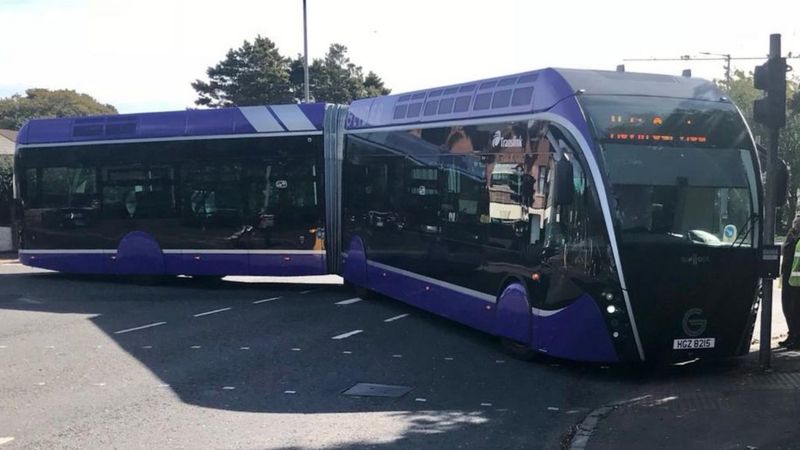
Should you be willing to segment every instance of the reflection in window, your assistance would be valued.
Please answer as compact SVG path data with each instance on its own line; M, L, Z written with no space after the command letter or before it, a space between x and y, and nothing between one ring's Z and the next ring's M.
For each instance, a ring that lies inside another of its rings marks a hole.
M95 170L91 168L59 167L48 167L42 169L41 190L41 207L92 207L92 201L96 199L96 185Z
M139 166L128 166L126 167L109 167L103 169L103 212L107 217L130 218L157 218L174 216L175 210L175 198L173 182L173 168L162 166L143 167Z

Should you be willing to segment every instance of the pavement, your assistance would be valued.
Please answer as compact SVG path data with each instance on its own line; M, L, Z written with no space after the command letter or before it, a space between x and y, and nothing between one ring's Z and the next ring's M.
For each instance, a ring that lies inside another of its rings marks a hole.
M758 343L759 329L754 334L755 339L750 353L746 357L724 362L705 363L699 361L679 366L661 367L648 376L649 381L620 399L590 411L575 428L565 448L598 450L630 448L665 449L800 449L800 352L778 348L777 341L786 337L786 325L780 306L780 290L775 282L773 311L771 368L763 371L759 363Z

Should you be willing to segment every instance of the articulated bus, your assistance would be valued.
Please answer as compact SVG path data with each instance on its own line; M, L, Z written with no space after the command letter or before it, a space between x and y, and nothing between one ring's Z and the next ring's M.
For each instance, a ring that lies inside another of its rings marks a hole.
M324 172L322 126L326 104L264 106L59 119L32 120L19 132L15 161L15 181L18 208L20 260L25 264L69 273L214 276L231 275L306 275L327 273L324 239Z
M691 78L604 71L548 69L402 94L358 100L348 106L312 104L32 121L22 130L16 156L16 188L21 221L20 259L25 264L68 272L207 275L254 274L305 275L336 272L357 289L375 291L500 337L509 351L525 358L537 352L571 360L616 362L740 355L748 351L757 310L762 188L755 143L738 109L710 82Z
M509 349L523 357L538 352L568 359L588 361L640 361L702 356L733 356L748 352L758 303L758 249L760 245L761 183L754 141L738 109L711 82L681 77L597 71L547 69L533 72L413 92L355 101L346 112L342 157L341 235L343 250L341 273L348 283L387 295L500 337Z

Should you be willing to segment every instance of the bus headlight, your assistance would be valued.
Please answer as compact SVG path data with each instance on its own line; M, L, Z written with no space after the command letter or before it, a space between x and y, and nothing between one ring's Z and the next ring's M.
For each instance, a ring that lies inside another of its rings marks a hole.
M617 311L617 307L613 305L608 305L606 308L607 313L610 314L615 314Z
M601 294L602 296L605 300L610 302L611 301L615 298L614 297L613 293L609 291L606 291Z

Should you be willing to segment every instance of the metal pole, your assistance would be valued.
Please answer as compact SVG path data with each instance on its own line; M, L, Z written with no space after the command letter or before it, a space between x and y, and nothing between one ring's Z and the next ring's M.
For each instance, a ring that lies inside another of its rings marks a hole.
M726 62L726 83L727 93L730 94L731 88L731 54L726 54L724 55Z
M774 245L774 239L776 215L775 192L776 188L775 177L777 172L779 127L769 127L769 138L765 196L763 238L763 245L768 246ZM761 369L766 370L770 369L771 349L772 295L773 279L762 279L763 291L763 301L761 313L761 329L759 359ZM770 38L770 58L779 58L781 51L780 34L772 34Z
M309 74L308 57L307 16L306 0L303 0L303 18L304 40L304 99L305 103L309 103L310 101Z

